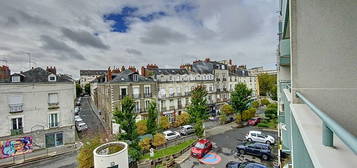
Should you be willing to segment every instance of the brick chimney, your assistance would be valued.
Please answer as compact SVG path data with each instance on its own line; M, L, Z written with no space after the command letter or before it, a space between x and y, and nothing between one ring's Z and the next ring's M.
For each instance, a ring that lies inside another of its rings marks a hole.
M229 59L229 65L232 65L232 61L233 60Z
M133 72L137 72L136 68L134 67L136 66L130 66L129 65L128 70L131 70Z
M56 67L54 66L55 67L49 66L51 67L47 67L46 70L46 71L50 72L54 74L56 74Z
M193 70L192 69L192 64L184 64L180 66L180 69L185 69L189 71Z
M9 82L10 80L10 70L8 66L2 65L4 66L0 66L0 82Z
M119 73L121 72L120 68L116 68L115 65L113 69L111 72L112 74Z
M146 70L144 66L143 66L142 66L140 71L140 75L147 77L146 76L145 72Z
M123 65L121 68L121 71L125 71L125 67Z
M147 69L158 69L159 67L155 64L148 64L147 67Z
M210 62L210 58L207 58L203 61L206 62Z
M108 82L112 80L112 71L110 67L108 67L107 74L107 80Z

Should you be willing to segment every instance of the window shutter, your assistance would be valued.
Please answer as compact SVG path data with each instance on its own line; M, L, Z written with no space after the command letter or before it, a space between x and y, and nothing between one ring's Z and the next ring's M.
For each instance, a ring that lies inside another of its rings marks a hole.
M23 96L21 95L11 95L13 96L9 96L8 99L8 104L12 104L10 105L15 104L22 104L23 102Z
M138 95L139 93L139 87L135 87L134 89L133 87L133 94Z
M58 103L58 94L56 93L50 93L49 96L49 103Z

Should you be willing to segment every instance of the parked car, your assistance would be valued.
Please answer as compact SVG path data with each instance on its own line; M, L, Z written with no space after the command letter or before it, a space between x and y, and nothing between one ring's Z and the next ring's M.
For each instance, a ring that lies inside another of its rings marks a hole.
M274 144L275 142L275 138L269 135L266 135L260 131L251 131L245 136L246 140L252 142L252 141L257 142L265 143L270 144Z
M175 131L176 132L169 130L165 131L163 133L165 137L166 140L172 140L177 138L180 137L180 133L179 133Z
M234 117L230 117L225 121L225 125L226 124L230 123L234 121Z
M209 140L205 139L200 139L196 144L195 146L191 148L191 155L192 157L201 158L207 154L208 152L212 150L212 144Z
M241 154L247 154L257 156L264 160L268 160L272 157L271 153L271 149L270 145L262 143L256 143L249 142L239 145L236 147L237 151Z
M81 104L80 100L79 102L78 100L76 103L76 106L80 106Z
M260 117L256 117L254 118L253 118L249 120L248 121L248 125L253 126L258 125L256 124L260 123L261 119Z
M77 131L83 131L88 129L88 127L86 123L82 122L78 122L77 121L76 126Z
M252 162L243 162L231 161L226 164L226 168L268 168L268 167L258 163Z
M188 135L195 132L194 128L192 127L194 126L189 125L185 125L181 127L180 131L179 131L181 135Z
M79 113L80 109L79 105L78 107L77 105L74 109L74 113L77 115Z
M74 117L75 123L79 122L83 122L82 118L78 115L75 115Z

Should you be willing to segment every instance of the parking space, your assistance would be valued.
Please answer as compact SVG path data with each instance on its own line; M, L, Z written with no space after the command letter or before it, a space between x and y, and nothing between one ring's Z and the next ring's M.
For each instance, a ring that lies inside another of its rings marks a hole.
M237 145L245 142L244 138L247 133L252 130L260 130L256 127L245 127L243 128L237 128L231 129L222 133L211 136L207 138L213 143L213 150L209 154L208 158L208 162L197 159L191 157L181 164L180 163L180 167L184 168L189 167L201 168L224 167L230 161L243 161L248 160L260 163L267 166L272 167L275 160L277 156L277 145L272 146L272 153L275 157L269 161L262 161L259 157L255 157L248 155L238 155L236 149ZM272 136L276 138L278 133L274 132L263 131L264 133Z

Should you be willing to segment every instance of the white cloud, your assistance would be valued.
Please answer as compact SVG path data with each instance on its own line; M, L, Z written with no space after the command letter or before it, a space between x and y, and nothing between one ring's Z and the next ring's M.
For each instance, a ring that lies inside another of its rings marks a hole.
M84 0L39 1L25 0L0 1L0 59L7 58L11 69L15 71L26 70L28 57L26 53L31 53L33 59L37 66L55 66L64 73L69 73L78 78L79 69L105 69L109 66L134 65L139 66L151 63L156 63L163 67L177 67L182 63L192 62L196 58L231 59L238 64L246 64L250 66L256 66L263 65L274 69L275 61L275 54L277 42L277 16L276 12L278 5L275 0L224 0L220 1L214 0L181 1L151 0L144 1L140 0L94 0L90 1ZM156 12L165 12L167 16L162 16L150 22L144 22L137 18L132 18L134 22L130 25L127 33L112 32L109 22L103 22L103 15L115 12L119 13L124 6L138 7L136 15L143 16ZM189 3L196 8L176 13L175 6L184 3Z

